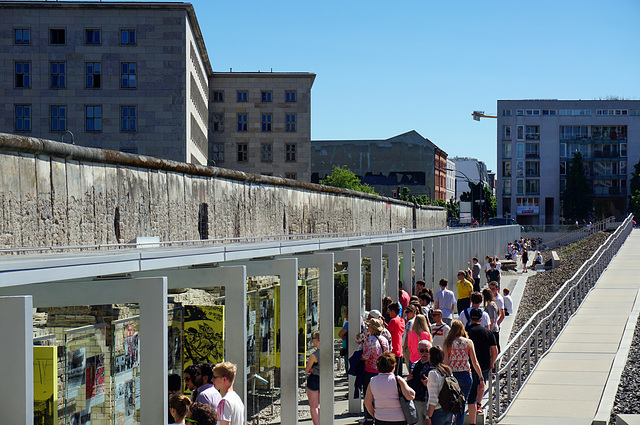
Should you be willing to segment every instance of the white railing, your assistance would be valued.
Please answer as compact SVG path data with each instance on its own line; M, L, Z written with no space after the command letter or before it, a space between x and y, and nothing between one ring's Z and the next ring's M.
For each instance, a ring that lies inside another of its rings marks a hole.
M608 225L615 222L615 217L611 216L603 220L594 223L589 226L584 226L577 229L560 237L543 243L548 250L563 245L569 244L584 238L595 232L606 230Z
M541 358L546 354L569 320L577 310L602 273L624 242L632 229L632 215L629 215L617 229L600 247L558 291L554 297L540 310L533 315L497 357L495 364L497 369L496 375L491 377L489 382L488 423L492 424L500 421L505 415L512 402Z

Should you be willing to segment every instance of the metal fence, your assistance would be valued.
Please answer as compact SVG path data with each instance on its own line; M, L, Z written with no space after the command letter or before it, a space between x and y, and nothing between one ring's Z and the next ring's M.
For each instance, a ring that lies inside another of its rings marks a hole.
M495 363L497 370L496 376L490 378L489 389L488 423L498 423L505 415L510 405L539 361L551 347L569 320L577 310L602 273L624 242L632 229L632 215L629 215L617 229L601 246L559 290L555 296L525 324L498 356Z
M589 225L582 226L560 237L544 243L545 246L549 249L575 242L586 237L595 232L606 230L609 224L616 222L614 215L607 218Z

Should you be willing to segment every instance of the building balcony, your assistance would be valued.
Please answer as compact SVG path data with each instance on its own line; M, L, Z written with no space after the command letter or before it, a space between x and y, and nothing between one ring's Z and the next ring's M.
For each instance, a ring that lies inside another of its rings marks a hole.
M594 197L625 197L627 194L627 187L594 187Z
M540 135L538 134L530 133L525 135L527 141L528 140L540 140Z
M621 156L619 152L611 152L597 151L593 151L593 158L596 159L609 159L626 158L626 154L625 156Z
M527 190L525 191L525 195L528 196L540 195L540 191L539 189L537 190Z
M537 170L526 170L525 176L528 177L540 177L540 172Z
M526 159L539 159L540 157L539 152L529 152L525 154Z

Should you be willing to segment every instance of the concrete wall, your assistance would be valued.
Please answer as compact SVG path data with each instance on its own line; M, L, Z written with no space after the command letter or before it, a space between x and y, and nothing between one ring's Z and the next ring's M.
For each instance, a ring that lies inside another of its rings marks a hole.
M206 225L209 238L238 237L266 235L380 230L384 231L415 228L443 228L446 224L446 210L436 207L414 207L410 204L389 199L341 189L211 167L205 167L106 150L86 148L44 140L0 133L0 247L62 246L127 242L141 236L159 236L162 241L200 239L198 224L202 203L207 205Z

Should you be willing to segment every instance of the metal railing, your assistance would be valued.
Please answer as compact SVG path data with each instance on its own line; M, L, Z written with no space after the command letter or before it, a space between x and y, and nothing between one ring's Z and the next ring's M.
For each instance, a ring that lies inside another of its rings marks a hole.
M606 229L608 225L615 222L615 216L611 216L603 220L594 223L590 225L583 226L573 231L553 240L544 242L544 245L549 249L577 241L586 237L595 232L602 231Z
M490 378L488 392L488 423L493 424L503 419L508 409L539 361L549 350L569 320L577 310L602 273L624 242L632 229L632 215L629 215L617 229L559 290L556 294L543 308L533 315L497 357L495 364L497 369L496 375Z

